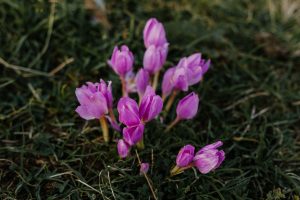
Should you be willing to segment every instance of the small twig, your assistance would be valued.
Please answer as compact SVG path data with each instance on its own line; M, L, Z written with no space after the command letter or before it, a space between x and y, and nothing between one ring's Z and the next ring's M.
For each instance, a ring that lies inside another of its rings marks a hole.
M100 194L101 194L101 192L91 186L84 182L79 179L75 180L77 181L88 187L94 191Z
M112 194L114 198L115 200L116 198L114 192L112 188L111 181L110 182L109 170L108 173L108 180Z
M154 158L153 149L151 149L151 172L152 174L154 163Z
M71 175L74 173L71 171L66 171L68 172L59 173L48 177L50 178L61 177L59 176L66 175Z
M57 72L61 71L64 67L73 62L74 62L74 58L69 58L67 59L52 70L48 73L52 76L56 74Z
M233 136L233 140L238 142L243 141L247 141L252 142L259 143L259 141L253 138L238 137L236 135L234 138Z
M230 105L225 108L224 107L224 111L230 110L231 109L244 102L252 98L258 97L261 96L269 96L269 93L267 92L259 92L252 94L241 99Z
M29 83L27 84L29 89L32 93L35 98L38 102L41 102L41 99L38 93L34 88L31 83Z
M152 185L151 184L150 178L149 178L145 172L142 172L145 178L152 193L154 199L157 200L157 198ZM139 155L136 149L135 152L136 153L139 164L140 165L141 165L141 161L139 157Z
M105 199L110 199L105 196L104 195L100 185L100 181L102 170L101 170L99 174L99 187L101 194L104 200ZM103 180L102 181L103 183Z
M37 70L32 69L24 67L11 64L6 61L2 58L0 56L0 64L1 64L5 67L11 69L12 69L17 72L15 73L20 73L20 71L21 71L32 74L33 75L44 76L49 77L50 75L48 73L39 71Z

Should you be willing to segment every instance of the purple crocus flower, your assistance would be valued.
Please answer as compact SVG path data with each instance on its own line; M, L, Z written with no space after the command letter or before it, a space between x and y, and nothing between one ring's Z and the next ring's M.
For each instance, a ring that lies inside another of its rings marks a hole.
M209 68L210 64L210 60L207 61L201 58L201 54L199 53L195 53L188 57L181 58L176 67L170 68L166 71L163 78L162 87L162 92L164 97L166 97L170 95L173 90L188 91L188 87L197 83L200 81Z
M197 83L201 80L203 76L207 71L210 65L210 60L206 61L205 60L201 58L201 54L200 53L196 53L194 54L190 55L192 56L182 58L177 65L177 67L182 67L186 69L187 70L188 84L189 85L193 85Z
M197 114L199 102L199 98L198 95L193 92L192 92L189 94L179 101L179 102L176 109L177 117L177 118L181 120L182 119L189 119L193 118Z
M125 77L126 74L131 71L133 66L134 60L133 54L132 53L126 45L121 46L121 50L119 50L117 46L115 46L113 51L111 59L108 62L108 63L119 76L124 77Z
M94 83L88 82L87 85L83 85L82 87L78 88L76 88L75 93L78 100L80 104L81 105L76 108L76 112L83 118L87 120L96 119L98 119L108 113L108 109L109 105L106 98L107 94L107 92L105 92L101 91L101 83Z
M147 49L144 55L143 62L143 66L151 75L154 74L160 70L164 64L166 60L168 49L168 43L166 43L161 46L150 45Z
M144 129L144 125L140 123L141 124L133 125L135 126L125 127L123 130L123 139L131 146L135 145L138 142L143 138Z
M129 153L130 147L123 139L120 139L118 142L117 147L118 153L121 158L123 158L127 157L128 153Z
M140 168L140 174L147 173L149 169L149 163L141 163Z
M155 93L152 87L151 86L147 86L146 90L142 99L141 102L139 110L140 119L145 122L151 121L153 119L161 112L163 106L163 102L160 96L155 94Z
M194 165L196 166L201 173L205 174L219 167L224 160L225 158L225 152L222 150L220 150L216 149L224 144L220 141L217 142L209 145L208 145L199 150L196 154L193 160Z
M151 45L159 46L163 46L167 42L166 38L166 34L163 25L157 19L153 18L152 18L148 20L144 28L143 33L144 43L146 48L147 48Z
M182 147L179 152L176 159L176 165L179 167L185 167L192 163L194 156L195 147L191 145L187 145L183 147Z
M119 111L119 121L126 125L127 126L133 126L139 124L140 124L139 109L138 105L135 100L132 99L128 97L122 97L119 101L117 107L118 113Z
M144 95L146 88L149 84L150 79L149 74L146 70L142 68L142 69L139 70L135 78L136 88L139 95L141 98Z

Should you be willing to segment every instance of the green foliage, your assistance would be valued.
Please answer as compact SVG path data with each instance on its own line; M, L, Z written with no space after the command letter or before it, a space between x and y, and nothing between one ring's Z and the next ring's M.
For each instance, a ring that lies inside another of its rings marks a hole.
M202 83L192 87L201 97L200 111L195 119L179 123L169 134L163 133L164 128L175 116L174 108L169 114L164 123L154 121L147 125L145 136L146 149L138 153L143 161L150 162L151 168L149 174L158 199L299 199L300 191L300 143L299 139L300 93L300 61L299 57L300 41L299 21L292 16L288 18L281 8L281 4L272 4L273 1L263 0L254 1L216 0L190 1L186 0L174 1L107 1L107 16L112 28L108 30L101 25L91 21L93 13L86 11L81 1L59 1L56 6L52 31L49 22L51 6L48 1L38 0L22 1L0 0L0 56L2 60L0 66L0 199L144 199L153 198L144 176L139 175L138 163L134 154L126 160L119 160L114 142L108 145L101 142L99 124L95 121L84 122L74 111L77 105L74 93L75 88L87 81L96 81L100 78L113 81L113 91L115 96L120 96L121 90L118 78L106 63L115 44L127 44L135 54L136 62L136 69L142 65L143 51L142 30L147 18L156 17L165 24L170 47L167 65L164 70L173 65L182 57L200 51L205 58L211 58L213 65ZM189 143L199 148L220 139L225 143L226 160L218 170L204 176L195 170L189 170L175 177L169 177L169 171L174 164L177 153L182 146ZM51 77L49 73L68 58L73 58L74 62L69 63ZM120 137L119 133L114 133L114 138Z

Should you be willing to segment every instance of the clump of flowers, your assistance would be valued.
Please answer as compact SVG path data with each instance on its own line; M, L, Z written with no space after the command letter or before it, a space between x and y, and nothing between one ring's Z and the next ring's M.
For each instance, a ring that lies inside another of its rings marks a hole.
M225 151L216 149L224 144L220 141L219 141L212 144L205 146L199 150L196 154L194 153L195 149L195 147L191 145L187 145L181 148L177 156L176 161L176 165L171 171L171 175L175 175L183 172L183 171L192 167L196 167L202 174L205 174L219 167L224 160L225 158Z
M210 66L211 61L204 59L200 53L195 53L187 57L181 58L177 65L166 70L163 76L161 86L161 95L156 94L156 89L159 83L160 73L167 59L169 44L166 37L166 33L163 24L153 17L147 21L143 31L144 44L146 48L143 59L143 66L135 75L134 68L134 56L130 49L125 45L120 47L115 46L108 64L119 77L122 85L122 96L118 101L116 108L118 112L118 121L115 117L112 90L113 83L110 81L106 82L101 79L99 83L94 83L88 82L81 87L76 89L75 93L80 105L75 109L79 116L86 120L98 119L101 125L104 142L110 142L109 128L107 122L110 122L112 129L121 133L122 137L117 140L117 149L119 156L123 159L130 155L131 148L144 149L144 131L148 122L158 118L164 108L164 114L167 114L174 104L177 96L180 92L187 92L191 86L200 82ZM219 167L225 158L225 154L223 150L217 150L223 143L220 141L206 146L195 153L195 147L191 145L184 146L179 152L176 161L176 165L171 171L171 175L176 175L192 167L196 167L201 173L205 174ZM177 123L183 120L190 120L195 117L198 111L199 103L199 96L195 92L191 92L180 100L176 108L176 117L170 124L166 126L165 132L170 132ZM141 163L140 161L140 173L146 174L149 168L149 163ZM134 97L130 96L132 92L138 94L138 102Z

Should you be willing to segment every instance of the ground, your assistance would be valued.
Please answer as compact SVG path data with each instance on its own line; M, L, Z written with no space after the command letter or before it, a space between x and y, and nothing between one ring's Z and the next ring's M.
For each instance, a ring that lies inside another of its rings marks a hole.
M127 44L135 54L135 70L141 67L144 50L142 32L147 19L155 17L164 23L170 45L168 61L163 70L176 64L181 57L202 51L203 57L212 59L212 66L202 82L190 88L201 96L200 109L195 119L182 122L167 135L163 131L165 127L175 116L174 106L163 123L157 120L152 121L145 130L145 150L138 152L141 159L150 163L151 168L148 174L157 199L300 199L300 128L299 124L300 108L300 5L298 0L277 0L237 1L233 0L165 1L106 1L106 14L91 8L87 10L81 1L60 1L56 3L40 0L20 1L0 0L0 157L0 199L152 199L152 194L144 177L139 174L138 163L133 150L130 157L124 160L118 158L115 141L106 145L101 138L101 132L97 121L84 121L74 111L78 104L74 93L75 88L88 81L95 82L101 78L113 81L113 90L116 104L121 92L120 81L106 63L115 45ZM220 168L211 173L204 175L192 169L172 178L168 171L174 166L177 153L184 144L192 144L198 148L218 140L223 140L226 159ZM114 132L114 138L119 138L121 134ZM186 95L182 92L179 97Z

